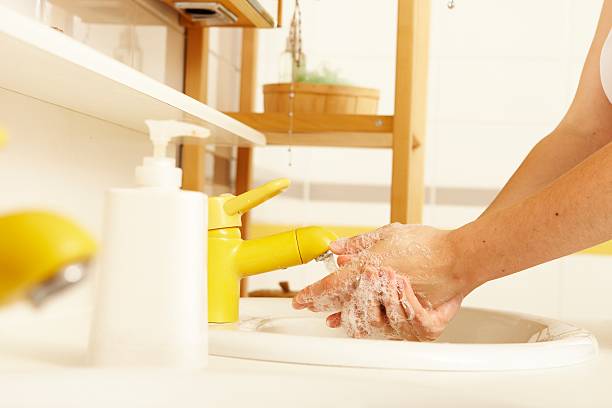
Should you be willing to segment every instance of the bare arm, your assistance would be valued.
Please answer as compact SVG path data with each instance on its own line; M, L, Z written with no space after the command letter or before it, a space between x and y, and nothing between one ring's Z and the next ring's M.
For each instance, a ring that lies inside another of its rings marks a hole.
M343 326L349 335L357 337L380 335L406 339L431 340L437 338L457 311L463 298L483 283L574 252L612 238L612 141L537 193L513 205L490 213L454 231L445 231L425 226L392 224L367 234L332 243L331 250L338 255L339 270L299 292L293 300L294 308L333 312L326 321L330 327Z
M612 141L612 107L602 88L599 70L601 50L612 24L612 0L605 0L595 37L587 57L575 98L567 113L557 128L535 146L489 207L484 211L483 216L490 213L518 202L540 190L611 141Z
M600 53L612 22L612 0L606 0L595 38L587 59L576 96L568 112L557 129L534 148L487 211L477 220L456 230L450 231L415 225L392 224L366 234L332 243L331 250L338 255L339 270L302 290L294 299L294 308L334 312L327 320L329 327L343 326L349 334L359 337L380 333L406 339L431 340L437 337L457 311L464 296L483 283L574 252L612 238L612 106L603 92L599 70Z
M564 256L612 238L612 141L536 194L520 202L485 216L452 232L451 238L461 256L457 257L456 271L466 276L468 283L464 295L484 282L517 272L535 265Z

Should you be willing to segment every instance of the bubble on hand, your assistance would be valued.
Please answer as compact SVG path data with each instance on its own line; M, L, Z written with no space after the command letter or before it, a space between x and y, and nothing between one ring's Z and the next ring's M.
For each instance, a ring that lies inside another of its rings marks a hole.
M349 337L354 337L376 339L401 339L401 336L391 328L386 320L385 313L381 305L381 298L388 295L387 291L389 287L390 276L377 270L371 269L362 274L358 285L349 301L345 303L341 315L341 325Z

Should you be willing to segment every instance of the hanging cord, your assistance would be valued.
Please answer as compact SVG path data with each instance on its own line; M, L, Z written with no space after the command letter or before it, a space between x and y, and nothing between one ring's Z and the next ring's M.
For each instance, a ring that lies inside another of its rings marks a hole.
M303 60L302 45L301 14L299 0L295 0L295 6L290 28L289 36L289 40L291 48L292 59L291 76L289 95L289 106L288 119L289 123L288 136L289 144L288 151L289 161L288 163L290 168L292 165L292 152L294 125L295 86L294 84L297 80L298 71L295 67L300 68L304 62Z
M303 63L302 58L303 58L302 47L302 21L300 5L299 0L295 0L295 6L290 27L289 37L291 46L292 58L294 63L296 67L301 67ZM294 71L292 75L292 80L296 80Z

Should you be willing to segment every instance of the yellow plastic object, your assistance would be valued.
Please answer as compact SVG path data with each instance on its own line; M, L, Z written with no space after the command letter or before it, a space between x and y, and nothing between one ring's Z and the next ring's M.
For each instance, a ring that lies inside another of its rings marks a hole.
M277 195L290 186L290 180L283 178L274 180L238 196L230 194L223 194L219 196L209 198L208 203L209 224L208 229L213 229L237 227L241 226L241 215L258 205Z
M236 197L229 195L209 198L209 210L214 207L218 213L209 212L208 253L208 307L209 323L226 323L238 321L239 312L240 280L241 278L308 262L327 251L331 242L337 238L332 232L320 227L306 227L252 240L243 240L239 227L239 215L279 193L289 185L288 179L279 179ZM238 222L232 217L238 217Z
M95 243L88 233L71 221L63 217L47 212L31 211L10 214L0 217L0 302L5 302L11 298L24 293L57 273L62 267L87 260L94 254L96 247Z
M319 227L306 227L302 228L295 229L296 239L302 260L303 264L317 257L329 249L329 244L338 238L332 231Z

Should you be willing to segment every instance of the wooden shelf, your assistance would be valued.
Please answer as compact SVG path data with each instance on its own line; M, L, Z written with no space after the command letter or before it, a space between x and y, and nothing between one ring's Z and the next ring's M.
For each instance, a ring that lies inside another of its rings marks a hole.
M167 119L184 120L209 128L212 134L205 142L211 144L248 146L265 145L266 141L264 135L244 124L95 50L59 32L4 7L0 6L0 46L3 62L0 66L0 88L27 96L143 133L147 133L144 119Z
M216 25L217 24L203 24L207 26L214 26L264 28L272 28L277 26L274 19L257 0L215 0L214 2L221 4L223 6L237 17L237 21L233 23ZM203 25L202 23L193 21L191 17L181 9L174 7L174 3L182 2L185 0L161 0L165 3L175 8L182 16L185 25ZM210 2L210 0L192 0L189 2Z
M226 113L230 116L262 132L266 135L268 145L320 146L329 147L393 148L393 116L377 115L351 115L308 113L295 113L293 121L294 130L291 139L287 133L289 126L289 117L287 113ZM413 148L420 146L419 140L414 138Z

